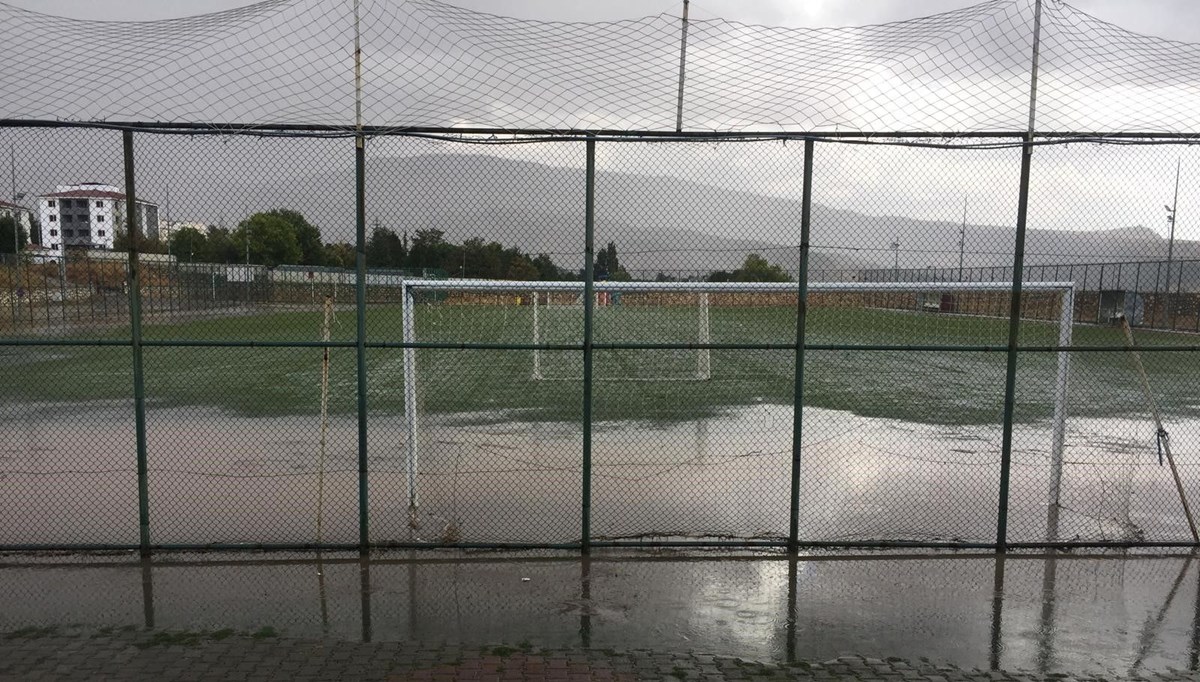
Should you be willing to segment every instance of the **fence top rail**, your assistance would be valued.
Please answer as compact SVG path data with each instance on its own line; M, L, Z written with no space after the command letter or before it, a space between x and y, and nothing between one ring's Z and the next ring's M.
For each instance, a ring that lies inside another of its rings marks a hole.
M592 285L597 292L665 292L722 293L797 292L797 282L629 282L597 281ZM1010 282L808 282L808 292L940 292L954 290L996 292L1009 292L1013 288ZM411 289L470 291L552 291L581 292L584 286L583 281L529 281L474 279L446 279L442 280L406 280L404 286ZM1071 291L1075 286L1073 282L1025 282L1022 286L1024 291Z

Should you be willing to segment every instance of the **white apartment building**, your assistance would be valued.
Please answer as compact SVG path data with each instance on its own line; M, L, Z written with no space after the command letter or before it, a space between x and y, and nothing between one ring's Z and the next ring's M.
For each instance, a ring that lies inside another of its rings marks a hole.
M40 226L40 244L52 252L73 248L112 250L116 228L129 229L126 217L126 196L117 186L95 183L83 183L72 185L58 185L55 192L37 197ZM159 222L157 203L137 200L138 225L143 226L143 235L149 239L157 239Z

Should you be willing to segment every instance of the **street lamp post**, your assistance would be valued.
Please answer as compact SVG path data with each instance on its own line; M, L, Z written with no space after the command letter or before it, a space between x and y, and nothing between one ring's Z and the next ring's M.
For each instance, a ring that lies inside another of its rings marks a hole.
M890 245L890 247L893 251L894 259L893 272L894 280L899 282L898 252L899 252L900 244L897 236Z
M1165 303L1167 307L1166 316L1168 326L1173 327L1173 316L1171 306L1171 293L1170 286L1175 228L1177 220L1177 207L1180 173L1181 159L1178 159L1173 201L1171 206L1164 206L1167 212L1168 236L1166 291Z

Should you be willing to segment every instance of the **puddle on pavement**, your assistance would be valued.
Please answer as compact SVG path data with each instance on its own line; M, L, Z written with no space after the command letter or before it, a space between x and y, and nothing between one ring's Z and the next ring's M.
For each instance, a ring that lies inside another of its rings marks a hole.
M154 564L93 565L97 557L56 558L54 567L21 566L41 555L9 555L0 569L0 630L75 622L105 627L252 630L269 624L288 636L421 640L699 651L761 660L826 659L849 653L942 661L970 667L1118 671L1197 667L1200 562L1177 558L1009 558L1000 573L993 557L883 558L791 562L777 557L701 554L682 560L677 552L647 549L635 554L604 551L586 564L567 552L512 559L438 551L378 552L366 568L354 559L249 563L244 553L216 563L210 555L156 556ZM334 418L328 431L324 476L319 475L319 423L311 416L253 418L206 408L151 408L148 419L151 532L154 543L315 542L318 489L323 491L323 541L344 544L357 541L357 437L354 419ZM495 420L496 415L450 415L421 422L415 485L419 527L410 528L407 429L402 416L379 414L369 420L372 541L571 542L580 538L581 440L577 424ZM759 403L695 422L599 422L595 429L592 528L595 537L783 537L788 523L792 415L790 407ZM1001 432L999 425L945 426L877 419L806 407L801 472L800 537L813 540L941 539L992 542L995 537ZM0 405L0 543L137 543L137 488L131 405ZM1187 540L1168 469L1157 466L1152 427L1146 420L1072 418L1067 433L1060 538ZM1051 432L1045 422L1016 426L1008 539L1035 541L1045 538ZM1182 438L1177 455L1187 465L1191 454Z
M357 542L358 477L356 420L339 416L329 424L322 476L319 420L309 414L255 419L209 408L151 408L147 416L151 537L160 544L316 542L319 496L325 543ZM401 415L372 414L369 423L369 494L372 541L567 543L580 539L582 441L578 424L489 420L478 414L440 416L421 421L414 478L410 482L406 423ZM993 542L1000 484L1000 424L954 426L921 424L808 407L805 412L800 478L800 537L814 541L927 540ZM790 498L792 415L790 406L763 404L726 411L708 420L661 423L626 421L596 423L593 441L592 532L594 538L679 537L785 538ZM0 408L0 494L0 544L134 543L138 542L136 462L132 410L124 403L105 404L6 405ZM1158 466L1153 427L1147 419L1070 419L1062 483L1060 539L1180 541L1190 538L1168 469ZM1015 426L1008 540L1034 542L1045 539L1050 470L1051 428L1045 422ZM1186 439L1176 439L1176 455L1186 469L1193 457ZM410 527L410 490L417 502L417 528ZM1200 484L1185 476L1190 496L1200 495ZM1181 433L1195 424L1169 425Z
M145 564L135 558L6 556L0 566L0 633L28 626L79 624L95 628L132 626L196 631L277 629L282 636L342 640L454 642L470 646L496 644L698 652L768 661L823 660L846 654L928 660L968 667L1123 674L1171 668L1196 670L1200 636L1200 561L1181 556L1098 555L1072 556L1014 555L999 561L992 555L857 556L802 558L722 552L600 551L589 561L564 553L510 554L407 550L377 552L365 563L349 555L329 555L319 564L310 555L164 554Z

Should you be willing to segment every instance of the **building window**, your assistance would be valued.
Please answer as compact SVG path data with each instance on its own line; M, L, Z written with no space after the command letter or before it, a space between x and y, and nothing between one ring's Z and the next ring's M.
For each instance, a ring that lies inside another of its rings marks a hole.
M104 237L107 235L106 234L105 230L98 230L97 234L98 234L99 237Z
M48 208L52 208L56 206L56 201L52 199L48 201Z
M64 214L63 217L63 222L64 222L68 223L73 221L73 216L70 214Z
M97 208L101 208L103 207L103 203L100 201L96 201L95 203L95 207Z
M68 238L73 238L74 236L74 230L70 229L65 229L64 232L64 236Z
M52 222L56 222L57 220L57 216L55 215L50 215L49 217L49 221Z
M97 215L96 218L96 222L102 222L106 219L104 215Z
M59 244L57 243L55 243L51 245L51 248L54 250L58 250L59 248Z
M50 236L53 237L57 237L58 235L58 230L54 229L50 229Z

